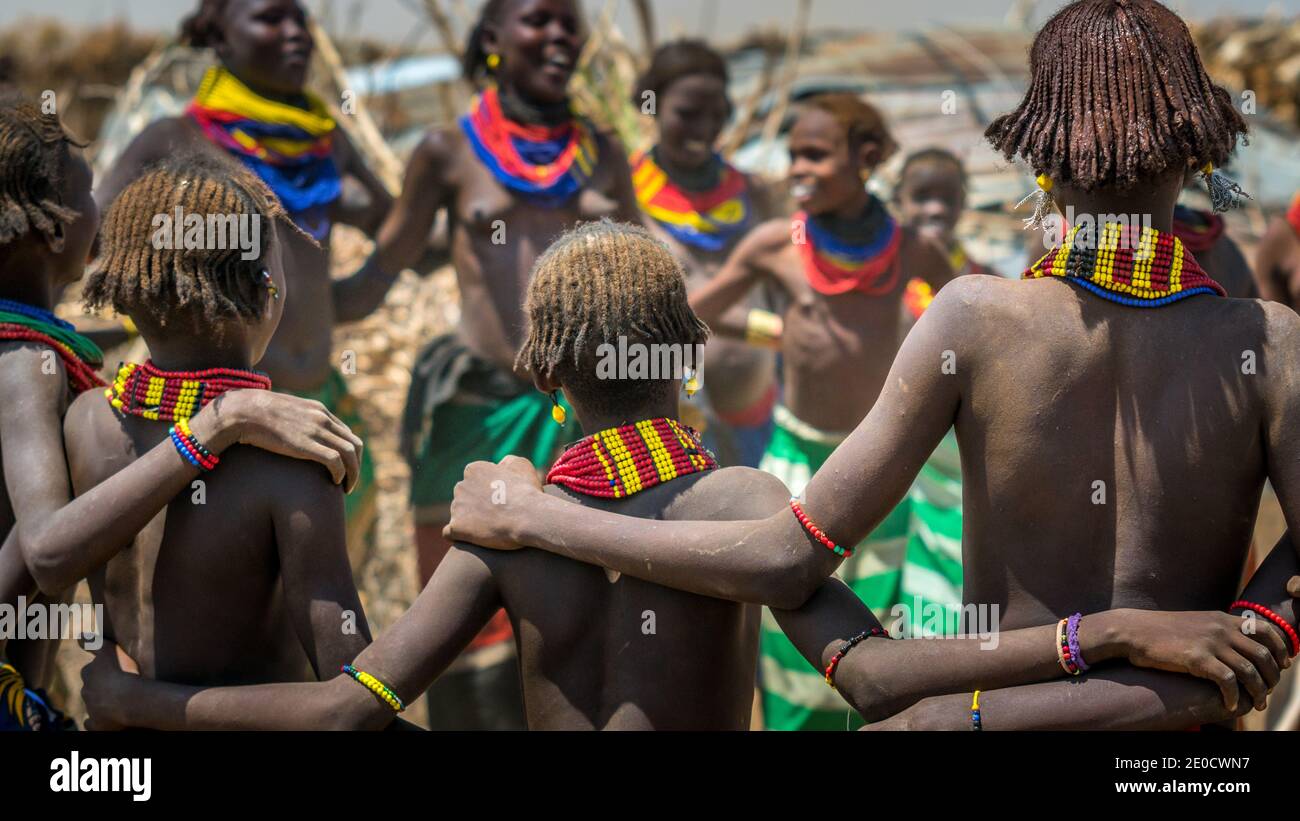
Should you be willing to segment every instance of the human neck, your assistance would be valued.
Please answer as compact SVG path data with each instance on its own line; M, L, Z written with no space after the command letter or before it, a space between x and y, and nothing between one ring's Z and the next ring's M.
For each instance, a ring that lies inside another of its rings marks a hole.
M290 93L278 92L259 85L249 80L223 64L223 68L255 94L265 99L304 109L308 108L306 97L302 90Z
M870 240L877 229L876 221L877 211L880 207L878 202L864 189L839 207L819 214L813 215L819 225L825 228L838 238L849 240Z
M568 99L552 103L538 103L521 96L510 86L503 85L498 88L498 98L502 112L508 119L523 124L553 126L564 124L573 118Z
M6 255L0 265L0 297L47 310L52 310L62 289L56 283L58 279L48 259L39 255L21 253Z
M1128 219L1135 215L1141 220L1148 219L1151 228L1167 233L1173 230L1173 213L1179 191L1166 192L1158 189L1153 191L1133 192L1097 191L1087 193L1072 191L1062 196L1059 206L1068 223L1077 224L1079 215L1087 215L1097 224L1101 223L1100 217L1107 216Z
M651 151L651 156L657 166L663 169L670 179L680 187L689 191L707 191L717 186L720 180L721 164L713 158L694 168L688 168L673 164L656 145Z
M153 363L160 369L170 371L188 371L224 368L251 370L253 365L251 353L243 342L220 342L213 339L183 336L162 340L146 335L146 339Z
M600 431L632 424L642 420L662 417L675 419L678 415L677 395L675 393L654 402L648 403L630 414L605 414L588 411L578 411L578 418L582 429L588 436Z

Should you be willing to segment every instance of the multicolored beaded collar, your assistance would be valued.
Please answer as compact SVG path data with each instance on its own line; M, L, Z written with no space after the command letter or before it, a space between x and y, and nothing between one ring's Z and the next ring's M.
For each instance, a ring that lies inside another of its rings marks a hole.
M800 212L794 216L797 225L802 224L806 229L805 241L798 244L803 258L805 274L811 286L821 294L836 295L857 290L872 296L880 296L891 292L899 279L898 253L903 231L873 196L873 203L884 216L870 241L859 244L847 242L834 236L816 217Z
M52 348L63 362L70 387L75 394L96 387L101 387L105 384L95 371L102 365L103 354L94 342L77 332L72 324L57 317L46 309L6 299L0 299L0 340L36 342Z
M1286 214L1286 218L1288 222L1293 228L1298 235L1300 235L1300 193L1298 193L1292 203Z
M502 186L544 205L561 205L578 192L588 183L599 161L593 126L576 116L567 123L557 126L523 124L512 121L503 114L497 88L490 87L474 100L470 112L460 119L460 124L476 154Z
M1187 251L1200 252L1209 250L1223 234L1225 227L1223 218L1211 212L1200 211L1181 205L1176 205L1173 220L1173 232L1177 238L1181 240Z
M333 136L336 124L323 101L309 93L304 93L308 108L301 108L265 98L253 91L222 66L214 66L208 70L186 112L198 125L210 141L233 155L260 177L276 195L297 225L321 242L329 235L328 208L342 194L341 178L333 157Z
M633 156L632 160L634 189L641 209L675 239L685 245L712 253L724 251L749 228L752 215L748 193L748 185L744 174L715 154L714 161L719 171L717 184L709 190L695 191L686 189L671 180L667 172L658 165L652 150Z
M1056 276L1061 277L1113 302L1134 307L1159 307L1198 294L1226 295L1222 286L1204 272L1176 236L1148 227L1143 228L1136 244L1127 236L1130 229L1118 223L1106 223L1096 241L1091 241L1090 232L1079 238L1080 226L1076 226L1069 231L1062 245L1049 252L1023 273L1022 279Z
M165 371L158 368L150 360L142 364L126 363L121 365L114 381L104 393L111 404L121 412L152 420L187 421L199 410L226 391L240 389L271 389L271 379L259 372L238 369L216 368L197 371Z
M546 483L560 485L585 495L603 498L624 498L672 479L718 467L716 459L703 446L698 432L672 419L654 418L621 427L606 429L583 439L568 448L551 467L546 477Z

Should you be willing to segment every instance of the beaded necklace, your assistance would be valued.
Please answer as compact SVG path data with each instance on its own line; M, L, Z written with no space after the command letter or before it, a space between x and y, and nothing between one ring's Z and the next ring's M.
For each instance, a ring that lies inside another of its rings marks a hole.
M561 205L585 186L594 172L598 159L593 126L575 115L569 122L556 126L518 123L506 117L502 110L497 87L489 87L472 104L471 111L460 119L461 127L478 157L502 186L545 205Z
M657 162L653 150L632 157L634 190L642 210L675 239L685 245L713 253L721 252L748 229L752 215L745 176L718 155L714 155L713 164L717 171L715 184L704 190L694 191L677 184Z
M144 364L126 363L121 365L113 382L104 393L111 404L121 412L157 421L185 422L203 407L226 391L240 389L271 389L271 379L260 372L239 369L217 368L195 371L163 371L148 360Z
M53 349L63 361L70 388L76 393L105 384L95 371L102 364L103 354L94 342L77 332L72 324L55 316L52 312L39 307L0 298L0 340L29 341L45 345Z
M854 243L837 238L817 217L800 212L795 217L796 223L806 226L805 242L798 243L803 259L805 274L811 286L822 294L835 295L857 290L872 296L881 296L892 291L899 279L898 255L902 232L895 221L873 197L872 202L883 216L871 239L864 243Z
M585 438L568 448L551 467L546 478L547 483L561 485L581 494L602 498L623 498L678 477L719 467L716 458L702 446L699 433L673 419L655 418L624 426L606 429Z
M1286 219L1298 235L1300 235L1300 194L1298 192L1286 214Z
M1159 307L1198 294L1227 295L1222 286L1204 272L1176 235L1147 227L1143 228L1136 248L1126 235L1130 229L1118 223L1107 223L1100 231L1099 241L1082 241L1078 236L1081 226L1076 226L1069 231L1063 244L1049 252L1022 274L1023 280L1057 275L1110 301L1133 307Z

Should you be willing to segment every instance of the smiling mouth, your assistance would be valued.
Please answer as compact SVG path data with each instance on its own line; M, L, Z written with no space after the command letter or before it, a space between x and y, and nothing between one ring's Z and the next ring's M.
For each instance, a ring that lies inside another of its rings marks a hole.
M790 192L795 199L806 199L812 195L815 189L814 185L807 183L796 183L791 187Z
M572 71L574 64L573 56L565 52L556 52L546 57L543 62L543 67L559 71L568 72Z
M710 148L709 144L700 140L688 140L683 143L683 147L688 151L695 153L703 153L709 150Z

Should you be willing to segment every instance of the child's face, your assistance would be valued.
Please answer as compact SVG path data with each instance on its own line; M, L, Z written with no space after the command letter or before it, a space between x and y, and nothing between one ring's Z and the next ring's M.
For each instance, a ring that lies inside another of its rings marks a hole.
M499 23L488 30L483 42L488 51L500 55L501 63L498 73L503 83L515 89L524 97L539 103L557 103L566 99L570 80L586 38L580 12L574 0L517 0L509 4Z
M900 182L898 192L898 204L903 223L916 229L921 236L946 246L951 244L957 222L965 206L965 195L959 170L949 161L921 161L910 167Z
M658 148L660 156L674 167L690 169L702 167L712 159L715 144L730 114L730 105L725 84L721 78L711 75L697 74L682 77L673 82L656 102L657 125L659 133Z
M216 49L224 65L244 82L256 88L286 95L300 94L305 83L314 44L306 23L305 13L296 0L232 0L222 25L223 39Z
M854 151L849 144L846 131L830 113L810 107L800 113L790 133L789 140L791 194L801 209L813 215L836 211L860 197L864 189L863 172L871 169L870 159L879 153L876 143L866 143Z
M283 252L283 244L277 220L263 220L271 225L267 249L262 260L278 293L278 298L271 297L268 289L264 289L266 293L267 307L261 318L248 322L249 342L252 362L254 365L261 360L280 321L287 296L286 279L284 275Z
M64 182L64 203L80 215L64 227L62 250L58 254L58 285L65 285L78 280L82 277L99 224L99 211L92 194L93 172L78 148L72 147L69 151L69 157Z

